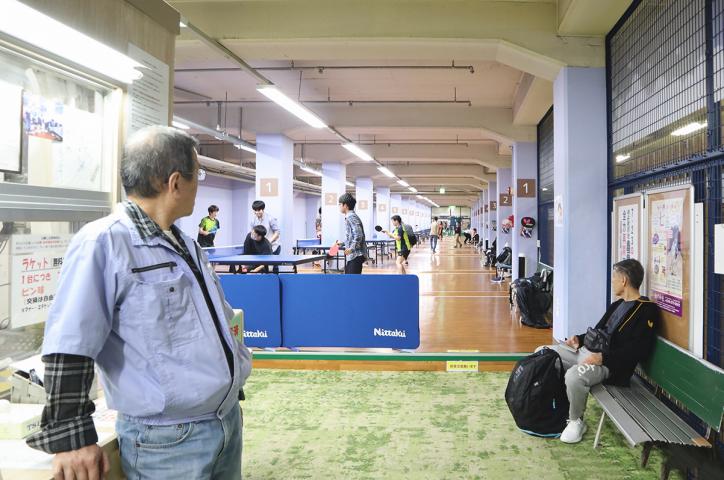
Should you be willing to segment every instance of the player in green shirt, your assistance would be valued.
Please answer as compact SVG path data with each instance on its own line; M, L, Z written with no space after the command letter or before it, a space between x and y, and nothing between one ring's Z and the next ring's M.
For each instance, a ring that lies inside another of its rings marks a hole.
M199 225L199 231L197 241L201 247L213 247L216 233L220 228L219 220L216 218L218 214L219 208L215 205L208 206L208 215L202 219Z

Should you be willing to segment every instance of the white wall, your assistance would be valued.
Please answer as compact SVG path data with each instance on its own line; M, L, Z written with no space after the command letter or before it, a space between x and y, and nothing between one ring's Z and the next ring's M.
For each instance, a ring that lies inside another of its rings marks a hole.
M295 244L297 239L308 239L316 237L315 222L319 207L321 206L321 196L298 192L294 192L294 234L293 239Z
M316 238L316 232L315 223L321 203L321 197L318 195L308 195L307 193L305 203L305 214L304 216L306 224L306 228L304 236L297 238Z

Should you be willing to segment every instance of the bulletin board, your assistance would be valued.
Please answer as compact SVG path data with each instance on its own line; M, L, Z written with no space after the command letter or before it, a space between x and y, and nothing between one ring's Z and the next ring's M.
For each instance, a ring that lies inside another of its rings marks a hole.
M692 298L692 283L693 273L692 254L694 241L693 222L693 187L687 186L649 192L646 198L646 224L647 234L645 246L647 287L648 296L659 305L662 315L661 335L681 347L689 350L691 346Z

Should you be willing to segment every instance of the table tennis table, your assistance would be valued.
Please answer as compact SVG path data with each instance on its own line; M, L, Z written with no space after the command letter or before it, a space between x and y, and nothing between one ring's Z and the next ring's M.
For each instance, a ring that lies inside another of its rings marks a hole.
M270 266L293 266L293 273L297 273L297 267L303 264L315 262L326 258L326 255L244 255L244 250L242 245L232 245L221 247L208 247L203 249L207 254L210 263L216 265L225 265L236 266L240 265L251 266L267 265ZM326 264L324 270L326 274Z
M324 268L326 273L326 259L329 257L328 252L334 245L322 245L320 239L316 238L311 238L309 239L300 239L296 240L296 245L293 250L295 254L299 255L301 254L306 255L308 251L318 251L324 254ZM343 270L346 265L346 257L344 254L344 249L341 247L335 258L336 262L336 270L340 271ZM343 268L340 269L340 257L343 261Z
M375 249L375 263L380 264L380 265L384 263L384 257L386 253L386 249L391 245L393 245L391 250L395 250L394 245L394 240L384 237L386 238L378 238L366 240L367 245ZM391 253L388 254L391 255Z
M293 273L297 273L299 265L320 261L325 259L326 255L230 255L232 256L209 257L209 261L213 264L222 265L238 265L251 266L255 267L260 265L271 266L291 266L293 269ZM323 272L326 272L326 264Z

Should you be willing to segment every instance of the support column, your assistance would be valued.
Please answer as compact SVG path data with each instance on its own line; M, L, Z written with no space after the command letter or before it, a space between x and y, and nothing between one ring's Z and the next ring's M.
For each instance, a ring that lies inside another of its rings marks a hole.
M402 199L401 195L397 194L391 194L391 208L390 217L396 215L402 216ZM392 230L392 221L388 218L387 226L387 230L390 231ZM401 220L405 221L404 216Z
M608 241L607 194L607 174L606 81L604 68L586 68L568 67L562 69L554 83L554 189L555 193L554 210L554 254L555 260L553 321L553 337L559 340L585 332L587 327L593 325L605 308L608 276L607 257Z
M258 134L256 138L257 149L256 160L256 199L264 201L266 205L265 213L277 219L280 231L281 254L291 254L294 243L293 162L294 146L293 141L284 135L276 134ZM245 208L251 209L251 205L246 205Z
M366 238L370 240L373 236L374 231L373 214L373 182L371 178L363 178L356 178L356 192L355 196L357 201L356 207L356 211L363 225Z
M513 279L519 278L518 258L522 253L525 257L525 276L530 277L537 269L538 252L537 248L538 230L537 205L537 144L532 142L521 142L515 144L513 148L513 165L512 172L514 193L513 204L513 214L515 218L514 229L512 233L513 267ZM537 222L529 238L522 236L522 227L521 220L525 217L531 217Z
M510 215L513 213L512 198L512 169L497 169L497 176L498 194L496 199L498 203L497 206L497 246L498 252L502 252L503 248L507 245L512 247L512 232L514 225L507 234L504 230L505 223ZM503 203L507 200L507 204Z
M385 229L389 230L391 211L390 200L390 189L386 187L378 187L375 189L376 195L376 225L380 225ZM373 230L371 239L376 235L383 235Z
M322 163L322 245L329 245L336 241L344 241L345 232L344 227L344 216L340 213L338 203L339 196L346 192L346 166L339 163Z
M488 205L489 209L488 220L488 237L491 245L497 238L497 182L489 182L488 197Z
M401 211L400 215L402 218L403 224L408 224L414 227L414 225L411 212L412 212L412 206L410 200L403 199L401 205Z
M488 228L489 207L488 202L488 193L489 185L487 190L486 188L481 194L481 207L482 211L480 235L484 246L487 240L489 243Z

